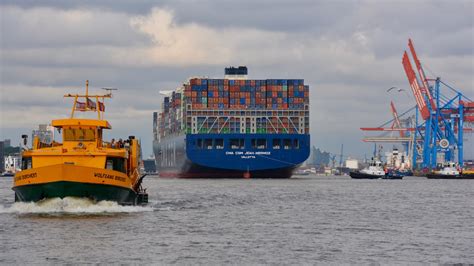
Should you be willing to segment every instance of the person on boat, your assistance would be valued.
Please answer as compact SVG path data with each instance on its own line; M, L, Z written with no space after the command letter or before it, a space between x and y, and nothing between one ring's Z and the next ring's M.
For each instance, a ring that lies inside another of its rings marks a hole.
M115 144L115 140L113 137L110 143L111 148L115 148L116 142Z
M123 141L120 137L117 143L117 147L119 148L123 148Z

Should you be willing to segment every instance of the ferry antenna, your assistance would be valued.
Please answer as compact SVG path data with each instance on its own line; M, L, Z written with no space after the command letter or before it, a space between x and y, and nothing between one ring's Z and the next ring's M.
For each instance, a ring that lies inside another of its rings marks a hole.
M116 91L118 90L117 88L113 88L103 87L102 89L106 91L107 91L110 96L111 98L112 96L112 91Z

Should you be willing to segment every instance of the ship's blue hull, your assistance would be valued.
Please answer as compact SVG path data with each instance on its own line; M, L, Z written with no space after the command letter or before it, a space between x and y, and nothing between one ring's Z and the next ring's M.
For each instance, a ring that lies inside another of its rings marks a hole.
M168 138L164 140L154 142L154 150L159 176L180 177L221 178L240 178L244 177L259 178L290 178L295 169L308 158L310 140L309 135L301 134L183 134Z

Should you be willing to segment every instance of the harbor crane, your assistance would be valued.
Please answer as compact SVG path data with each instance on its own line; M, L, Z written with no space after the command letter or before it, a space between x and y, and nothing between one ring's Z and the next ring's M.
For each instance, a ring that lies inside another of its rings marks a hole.
M440 77L432 78L427 78L424 71L421 63L415 51L413 43L411 39L409 39L408 45L418 73L418 77L414 71L407 52L405 51L402 58L402 63L417 105L417 109L421 115L422 121L419 125L417 118L414 133L414 140L419 135L423 139L422 162L421 168L435 169L438 160L450 161L457 162L462 168L464 147L463 142L463 135L464 131L472 132L472 128L468 127L467 125L474 122L474 102L462 93L446 83ZM415 163L417 153L413 153Z
M409 39L408 46L417 70L418 76L414 70L407 52L403 52L402 63L412 92L417 105L399 116L392 101L390 105L393 119L378 127L372 128L360 128L365 131L399 132L398 136L367 137L362 140L368 142L394 142L403 144L412 158L413 168L417 167L418 155L421 159L419 167L431 170L435 168L437 163L443 161L457 162L462 168L463 164L464 142L463 136L464 132L473 132L471 126L474 121L474 102L461 92L445 82L440 77L432 78L427 78L421 63L414 48L413 41ZM410 118L402 120L402 116L414 111ZM390 127L386 126L392 123ZM388 90L397 88L393 87Z

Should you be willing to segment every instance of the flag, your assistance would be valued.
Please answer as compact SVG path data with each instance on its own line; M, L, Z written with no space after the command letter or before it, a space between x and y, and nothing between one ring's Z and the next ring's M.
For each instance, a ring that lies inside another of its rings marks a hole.
M76 103L75 110L80 111L86 111L86 104L83 102L76 101Z
M104 103L99 101L99 111L105 112L103 111L105 111L105 107Z
M87 97L87 110L86 107L86 103L84 102L82 102L76 101L76 105L75 110L79 111L96 110L97 106L96 102L88 98ZM99 105L99 111L105 112L105 106L103 102L98 101Z
M87 102L88 108L92 110L96 110L96 103L88 98L87 97Z

